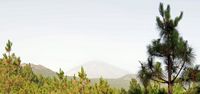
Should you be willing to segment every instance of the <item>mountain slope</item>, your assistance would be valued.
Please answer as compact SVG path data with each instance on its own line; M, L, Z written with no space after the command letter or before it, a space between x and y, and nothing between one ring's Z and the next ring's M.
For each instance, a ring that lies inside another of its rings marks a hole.
M128 72L119 68L116 67L107 63L98 61L91 61L87 63L86 63L81 66L78 66L71 70L67 72L66 72L68 76L73 76L74 74L78 75L76 74L80 71L81 67L83 67L87 74L88 78L98 78L102 77L108 79L112 79L119 78L127 74L128 74Z
M133 78L139 81L136 75L132 74L128 74L124 75L123 74L128 72L124 71L126 72L123 71L122 73L124 73L119 75L117 74L113 74L118 76L118 78L116 77L112 77L114 75L110 74L109 76L106 76L111 78L107 78L103 76L105 75L102 75L101 76L100 75L101 74L95 75L96 77L94 78L90 78L92 85L94 85L94 83L98 83L99 82L99 78L100 78L102 76L106 81L107 80L110 86L116 88L122 88L127 89L129 88L129 84L132 78L133 80ZM33 72L39 75L41 75L47 77L51 77L56 76L56 72L53 71L41 65L39 65L31 64L31 65ZM96 73L97 70L100 70L96 68L93 68L95 66L101 65L101 66L98 67L102 67L102 66L102 63L97 63L99 64L96 63L96 64L89 66L92 67L93 69L93 71L91 72ZM103 63L103 66L107 68L110 68L111 65L107 64L105 64ZM72 76L68 76L69 80L70 79L74 78ZM27 64L22 64L22 66L26 65ZM91 63L89 63L84 64L87 65ZM81 70L79 68L77 72ZM108 73L112 73L112 71L110 72L106 72ZM107 71L107 69L104 70ZM116 68L112 69L113 70ZM111 68L113 68L112 66ZM75 74L77 74L76 72ZM106 75L108 75L107 73ZM89 73L89 70L88 71ZM99 77L96 76L99 76Z
M53 71L48 68L45 67L41 65L30 64L32 69L35 74L44 76L45 77L51 77L56 76L56 72ZM27 64L22 64L22 66L26 65Z
M127 90L128 90L131 79L137 79L135 80L139 81L136 75L134 74L128 74L124 76L119 78L113 79L106 79L111 87L116 88L123 88ZM100 82L99 81L99 79L91 79L91 82L92 84Z

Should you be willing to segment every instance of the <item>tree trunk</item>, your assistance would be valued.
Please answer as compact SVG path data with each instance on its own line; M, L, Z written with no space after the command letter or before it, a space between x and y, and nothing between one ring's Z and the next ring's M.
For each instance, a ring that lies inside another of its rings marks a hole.
M172 63L170 56L168 56L168 94L173 94L173 88L172 75L172 69L173 63L172 65L173 61Z
M144 94L148 94L147 87L144 87L145 91L144 89Z
M168 94L173 94L173 85L170 81L168 84Z

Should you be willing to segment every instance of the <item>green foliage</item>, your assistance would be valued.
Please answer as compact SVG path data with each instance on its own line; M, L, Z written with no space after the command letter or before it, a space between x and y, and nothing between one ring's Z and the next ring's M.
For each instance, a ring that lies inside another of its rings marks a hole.
M195 83L199 83L200 79L200 72L199 65L197 65L193 67L188 67L183 70L185 71L183 71L181 76L180 79L181 85L182 85L185 90L186 88L186 90L191 88L192 85L195 85Z
M120 90L120 94L128 94L128 92L124 89L123 88Z
M156 84L155 84L148 86L148 92L147 90L148 94L167 94L166 90L164 88L160 88L160 86Z
M12 43L9 39L8 41L5 48L6 52L10 53L12 45Z
M21 61L19 57L18 57L13 53L11 53L12 49L11 50L12 44L9 40L5 48L6 52L7 53L4 53L2 58L0 58L0 94L125 94L126 90L120 91L119 89L111 88L108 83L107 81L102 78L99 81L99 83L96 83L95 86L92 86L90 81L87 77L87 75L83 67L81 69L79 73L78 71L78 76L74 75L73 79L69 79L65 76L63 71L60 68L60 70L55 77L42 77L44 76L34 74L30 64L22 65L21 66Z
M90 81L87 77L87 75L82 66L81 70L78 74L78 76L74 75L73 79L67 79L67 75L66 77L61 69L60 70L55 77L42 77L44 76L34 74L30 64L22 65L21 64L21 60L13 53L11 53L12 49L11 50L12 44L9 40L8 42L5 48L6 48L6 53L4 53L2 58L0 58L0 94L126 94L126 90L122 89L121 90L119 89L111 88L107 81L102 78L100 78L99 83L96 83L95 86L92 86Z
M132 79L130 83L130 88L129 86L128 94L142 94L142 90L140 86L137 82L137 80L133 79Z
M178 24L182 18L183 14L183 12L181 12L179 16L175 17L176 18L172 20L170 7L169 4L165 10L162 3L161 3L159 8L159 12L161 17L157 16L156 18L157 26L158 30L160 31L159 38L153 40L151 44L147 47L148 51L148 55L149 55L147 63L141 63L141 69L138 74L139 74L140 81L142 82L145 89L150 81L148 80L152 80L160 83L164 83L168 85L168 94L172 94L173 92L173 87L175 83L178 83L177 80L179 76L183 70L185 68L192 65L194 58L193 50L188 44L188 42L183 39L179 34L178 30L176 29L178 25Z
M200 86L195 86L193 87L188 89L185 94L199 94L200 92Z
M61 80L65 79L64 78L64 73L60 68L59 73L57 73L58 78Z
M173 94L185 94L184 88L179 84L175 84L173 88L174 91Z
M107 81L102 78L100 78L98 85L96 82L95 87L96 91L100 93L98 94L113 94L113 92L112 87L111 89Z

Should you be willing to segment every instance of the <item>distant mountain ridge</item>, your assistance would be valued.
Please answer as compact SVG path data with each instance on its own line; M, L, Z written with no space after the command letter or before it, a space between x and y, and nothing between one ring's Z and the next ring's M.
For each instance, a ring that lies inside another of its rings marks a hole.
M73 76L74 74L78 75L76 74L80 71L81 67L83 67L87 74L88 78L98 78L102 77L108 79L114 79L119 78L125 75L129 74L130 73L117 67L107 63L100 61L91 61L89 62L88 62L82 65L78 66L74 68L69 71L68 71L65 73L69 76Z
M106 77L102 76L105 80L107 80L110 86L116 88L122 88L127 89L129 88L129 84L132 78L133 80L133 78L139 81L136 75L134 74L129 74L125 71L121 72L124 73L117 76L118 77L114 77L108 76L111 78L104 78ZM45 77L52 77L56 76L56 72L53 71L48 68L47 68L41 65L31 64L30 64L32 69L35 74L41 75ZM87 77L90 78L91 82L91 84L98 83L100 77L94 78ZM95 68L94 67L92 72L96 73L97 70L99 70ZM95 64L89 67L93 67L94 65L96 66L100 64L103 64L102 63L96 64ZM110 68L108 67L112 65L106 64L103 63L104 66L107 65L105 66L110 65L107 67L106 68ZM68 75L69 80L71 78L73 77ZM74 74L77 74L80 70L80 69L76 70L79 71L76 73ZM23 64L20 66L24 66L27 64ZM86 71L87 75L89 71ZM82 66L77 66L79 67L75 67L78 68ZM87 63L85 65L89 64L91 63ZM108 69L104 69L106 70ZM115 73L114 75L116 75ZM98 76L100 76L99 74Z
M55 72L48 68L41 65L31 64L30 64L32 69L35 74L44 76L45 77L51 77L56 76L56 72ZM25 66L27 64L22 64L22 66Z

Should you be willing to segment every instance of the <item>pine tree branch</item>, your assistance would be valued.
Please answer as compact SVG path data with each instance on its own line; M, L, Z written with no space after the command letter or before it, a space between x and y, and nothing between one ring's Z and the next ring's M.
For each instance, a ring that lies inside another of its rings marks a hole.
M165 83L168 81L158 75L151 74L153 75L157 77L157 78L161 80ZM151 67L150 69L153 74L153 69Z
M159 79L165 82L166 82L168 81L158 75L151 74L157 77ZM152 67L148 68L151 70L151 73L154 73Z
M162 81L155 79L151 78L151 80L161 83L168 83L168 81Z
M176 75L172 81L173 82L174 82L182 70L185 65L185 61L184 61L181 67Z
M155 76L160 80L164 82L165 83L168 81L158 75L153 75Z

